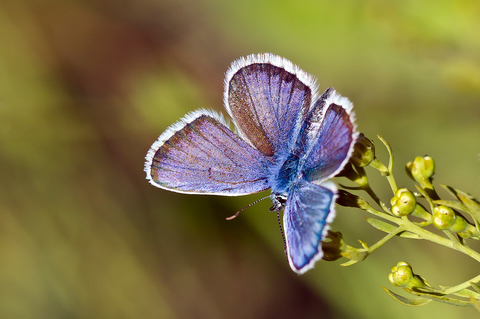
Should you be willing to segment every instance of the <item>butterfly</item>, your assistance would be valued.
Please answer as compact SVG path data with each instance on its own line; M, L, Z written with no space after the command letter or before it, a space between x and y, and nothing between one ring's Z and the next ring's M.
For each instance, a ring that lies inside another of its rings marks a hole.
M145 169L149 182L157 187L178 193L235 196L251 194L271 189L272 210L278 212L284 210L283 217L285 249L288 261L293 271L301 274L312 268L315 262L323 257L321 244L335 215L335 201L337 197L337 187L330 179L340 172L349 160L358 135L351 101L341 96L332 88L327 88L321 96L317 92L316 79L286 59L272 54L267 53L249 56L234 61L226 73L224 84L224 102L226 110L234 125L233 131L223 116L213 111L202 109L191 112L167 129L151 147L146 156Z

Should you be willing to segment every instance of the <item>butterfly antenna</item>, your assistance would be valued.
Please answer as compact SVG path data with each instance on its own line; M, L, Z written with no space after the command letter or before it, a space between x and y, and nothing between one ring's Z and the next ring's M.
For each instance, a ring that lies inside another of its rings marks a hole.
M283 229L280 218L279 213L279 211L277 211L277 218L279 225L283 241L284 245L284 252L287 259L288 260L287 250L286 241Z
M231 220L238 216L240 213L241 212L247 208L248 208L267 198L271 197L269 196L267 196L265 197L255 201L244 207L238 211L233 215L229 217L226 218L226 220Z

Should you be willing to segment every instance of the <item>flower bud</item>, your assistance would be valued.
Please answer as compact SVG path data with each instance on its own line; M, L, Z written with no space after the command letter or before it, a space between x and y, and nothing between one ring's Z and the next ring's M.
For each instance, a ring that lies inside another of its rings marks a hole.
M405 216L410 214L414 211L417 204L415 196L412 192L405 188L401 188L396 191L395 196L391 200L392 207L391 209L392 213L396 216Z
M341 233L329 231L326 237L322 242L322 250L324 254L322 258L327 261L333 261L343 257L351 260L349 261L360 261L365 259L369 254L367 250L363 248L359 249L346 244Z
M406 287L411 289L414 288L423 288L427 286L423 279L419 276L414 274L411 266L406 262L398 262L397 265L391 268L391 272L388 277L389 281L394 285L400 287Z
M455 215L454 210L446 206L436 206L438 207L434 207L432 215L433 215L433 225L437 228L441 230L446 230L450 228L454 224L455 220Z
M340 173L337 174L336 177L345 177L354 182L361 187L366 187L364 186L368 185L368 180L364 169L360 167L355 167L349 162L348 162Z
M461 216L460 215L456 215L455 217L455 221L454 225L448 229L453 232L462 232L466 230L469 225L467 221Z
M428 156L423 157L415 157L414 161L408 162L406 166L407 174L414 180L420 183L426 180L431 181L435 171L435 163L433 159Z
M351 157L350 158L350 162L354 165L359 167L363 167L368 165L374 160L375 156L375 148L372 142L361 133L358 138L354 146L354 149Z
M453 232L461 232L467 229L469 225L465 219L462 216L458 215L449 207L441 205L434 208L433 211L433 225L437 228L443 230L449 230Z
M341 252L345 250L346 246L345 242L344 242L342 234L339 232L335 232L329 231L326 237L322 242L322 250L324 254L322 258L327 261L333 261L338 259L342 257Z
M336 200L336 203L342 206L346 207L350 207L361 208L359 204L359 202L361 199L359 196L355 195L344 190L340 189L339 191L338 189L338 196Z

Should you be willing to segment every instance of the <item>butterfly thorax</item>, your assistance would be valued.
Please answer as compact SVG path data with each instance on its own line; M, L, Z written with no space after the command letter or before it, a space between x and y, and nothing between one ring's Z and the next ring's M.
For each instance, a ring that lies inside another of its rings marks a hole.
M286 201L287 195L295 181L299 180L302 176L302 171L300 168L301 160L297 155L293 154L287 154L284 156L280 156L277 161L277 164L273 168L271 172L271 180L272 200L274 204L273 210L277 210L280 208L275 208L275 206L281 206L283 207Z

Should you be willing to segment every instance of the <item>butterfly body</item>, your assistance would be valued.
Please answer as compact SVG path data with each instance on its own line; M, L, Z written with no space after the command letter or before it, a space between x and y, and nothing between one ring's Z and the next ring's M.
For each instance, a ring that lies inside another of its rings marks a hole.
M329 180L339 172L349 159L357 136L351 103L330 88L317 98L315 79L285 59L269 54L251 56L235 61L226 74L224 100L227 111L235 124L236 132L231 131L227 122L219 115L211 111L199 110L188 115L178 123L167 129L152 146L146 157L145 171L150 182L157 187L181 193L233 196L244 195L271 189L272 210L279 211L284 209L284 223L287 255L291 268L298 273L305 273L322 256L321 243L335 214L336 186Z
M278 195L287 196L294 182L302 178L302 173L299 169L300 163L300 159L296 155L292 154L287 154L287 157L279 163L277 170L274 170L272 176L271 189L273 194Z

